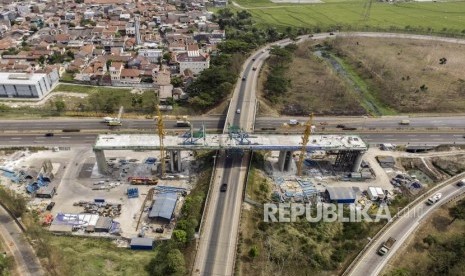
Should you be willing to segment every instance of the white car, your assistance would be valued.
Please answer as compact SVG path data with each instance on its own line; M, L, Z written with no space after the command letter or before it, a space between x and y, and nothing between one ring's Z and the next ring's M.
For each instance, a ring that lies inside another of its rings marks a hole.
M292 120L289 120L289 125L297 125L300 123L296 120L294 119L290 119Z
M237 109L236 112L238 114L242 113L241 112L241 109Z
M439 201L442 197L442 193L437 193L435 194L427 200L427 203L430 205L434 204Z

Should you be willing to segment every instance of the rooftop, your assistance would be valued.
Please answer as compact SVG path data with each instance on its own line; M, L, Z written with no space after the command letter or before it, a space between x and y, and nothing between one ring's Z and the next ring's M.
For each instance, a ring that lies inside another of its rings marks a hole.
M18 73L14 73L0 72L0 83L5 84L20 84L25 85L30 84L34 85L40 80L45 77L46 77L46 74L34 74Z
M161 218L165 219L170 220L174 211L177 199L177 194L175 193L163 193L165 194L160 194L155 196L153 205L151 210L149 214L149 218Z

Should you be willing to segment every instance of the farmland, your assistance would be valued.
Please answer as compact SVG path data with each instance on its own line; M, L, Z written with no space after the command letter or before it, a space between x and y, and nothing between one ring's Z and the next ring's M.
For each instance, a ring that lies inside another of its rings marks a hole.
M420 3L414 2L393 4L373 2L368 18L364 19L366 11L365 6L366 1L359 0L349 1L325 1L319 4L301 4L281 3L277 4L264 0L235 0L236 3L250 12L257 23L263 26L275 26L282 29L287 27L310 28L314 31L341 30L358 30L411 31L427 33L463 34L464 28L463 23L465 19L465 2L439 2Z

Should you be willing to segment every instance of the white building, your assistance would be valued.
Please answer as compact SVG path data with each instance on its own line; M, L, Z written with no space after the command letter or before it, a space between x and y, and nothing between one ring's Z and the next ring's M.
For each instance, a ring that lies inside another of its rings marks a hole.
M30 73L14 73L0 72L0 98L33 98L40 99L47 95L58 84L59 78L57 70L52 72L48 74L42 73Z
M139 49L138 52L138 56L141 56L146 58L152 63L157 63L159 57L162 57L163 53L164 52L160 49Z
M179 64L179 69L181 74L182 73L187 69L191 70L193 74L198 74L209 67L209 65L210 59L208 55L200 55L202 54L190 56L188 53L181 53L176 56L176 60Z

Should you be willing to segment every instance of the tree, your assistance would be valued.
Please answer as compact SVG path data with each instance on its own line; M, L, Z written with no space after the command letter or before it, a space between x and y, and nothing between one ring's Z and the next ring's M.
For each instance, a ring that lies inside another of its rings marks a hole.
M171 60L171 53L168 52L168 53L163 54L163 59L167 62L169 63Z
M179 230L177 229L173 231L173 240L180 245L183 246L187 243L187 233L183 230Z
M457 219L465 219L465 201L460 201L457 205L449 209L449 213L453 218L453 220L449 223L451 224Z
M257 246L255 245L253 245L250 249L248 254L250 258L254 259L255 258L259 255L259 250Z
M164 270L164 272L168 275L183 275L186 273L185 262L184 256L182 254L179 249L174 249L169 252L166 256L166 266Z
M182 79L178 76L175 76L171 78L171 82L170 82L173 86L174 87L180 87L184 84L183 83Z
M57 111L57 112L61 113L62 112L66 109L66 105L64 101L61 99L60 99L56 101L55 100L54 104Z

